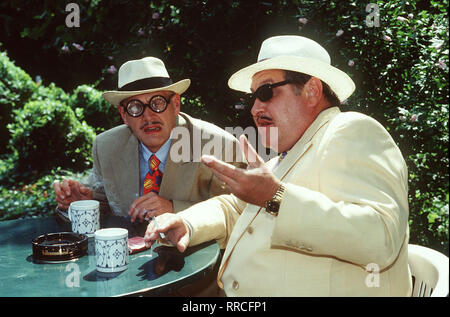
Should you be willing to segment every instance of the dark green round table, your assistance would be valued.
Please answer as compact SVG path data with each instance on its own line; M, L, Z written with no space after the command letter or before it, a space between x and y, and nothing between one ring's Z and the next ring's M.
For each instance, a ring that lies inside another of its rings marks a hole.
M56 296L60 297L64 296L75 297L84 296L88 297L123 296L129 295L134 296L144 295L153 296L163 296L171 293L178 288L198 282L213 272L220 256L220 250L216 242L210 242L189 248L183 253L178 252L175 248L167 247L156 244L146 251L130 255L128 269L120 273L110 274L101 273L96 271L96 264L94 238L90 238L88 254L71 262L46 264L33 262L31 240L42 234L56 232L71 231L69 224L57 222L55 217L32 219L4 221L0 222L0 297ZM121 217L110 217L102 219L102 227L124 227L129 229L129 238L136 234L132 225Z

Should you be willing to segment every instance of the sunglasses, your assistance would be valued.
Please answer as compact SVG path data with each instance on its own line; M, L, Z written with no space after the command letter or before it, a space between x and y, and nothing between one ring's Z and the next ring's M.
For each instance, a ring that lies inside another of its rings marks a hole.
M133 99L128 101L126 105L122 105L128 114L133 117L137 117L141 116L144 112L146 107L150 108L153 111L157 113L161 113L165 111L170 101L174 94L171 94L168 99L161 95L156 95L152 97L147 104L146 104L141 101L137 99Z
M249 105L253 105L257 97L261 102L265 102L270 100L273 96L273 89L277 87L285 85L291 83L291 80L286 80L277 83L269 84L265 84L259 87L258 88L254 93L249 93L245 95L245 99L248 104Z

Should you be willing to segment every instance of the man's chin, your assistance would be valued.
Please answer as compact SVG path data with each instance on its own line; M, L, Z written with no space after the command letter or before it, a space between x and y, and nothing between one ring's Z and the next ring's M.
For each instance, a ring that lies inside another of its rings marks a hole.
M265 127L258 127L258 131L260 140L260 142L264 147L272 150L276 152L278 152L279 144L278 132L278 128L276 127L271 126L267 128Z
M149 149L153 152L155 152L166 142L167 138L163 138L165 137L161 134L159 132L158 134L154 133L152 134L145 134L143 135L139 138L142 143Z

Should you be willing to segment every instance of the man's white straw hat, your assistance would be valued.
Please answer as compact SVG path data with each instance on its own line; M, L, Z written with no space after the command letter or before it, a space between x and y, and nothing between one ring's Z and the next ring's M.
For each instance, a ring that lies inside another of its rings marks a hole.
M106 91L102 96L109 102L114 105L118 105L123 100L132 96L164 90L172 91L178 94L181 94L186 91L190 84L190 79L184 79L175 83L171 79L166 69L164 64L160 59L153 57L146 57L141 59L128 61L121 66L118 73L118 89L114 91Z
M310 39L299 36L285 35L287 36L277 36L266 39L261 46L257 61L258 62L238 71L231 76L228 82L229 87L235 90L246 92L251 92L250 89L253 75L263 70L276 69L288 70L307 74L320 79L329 85L332 90L337 96L341 102L348 98L352 94L355 89L355 85L351 78L344 72L332 66L330 57L326 50L316 42Z

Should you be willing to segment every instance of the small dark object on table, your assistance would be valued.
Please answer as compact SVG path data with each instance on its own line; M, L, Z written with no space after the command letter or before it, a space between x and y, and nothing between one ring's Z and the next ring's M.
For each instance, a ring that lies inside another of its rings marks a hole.
M86 235L69 232L61 232L57 233L50 233L39 236L32 240L33 258L35 262L50 263L60 263L60 262L73 260L81 257L87 253L88 247L88 238Z

